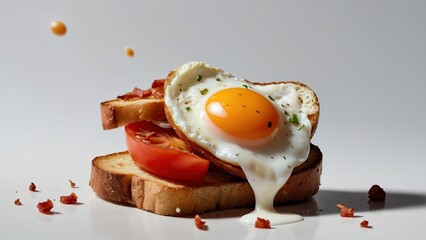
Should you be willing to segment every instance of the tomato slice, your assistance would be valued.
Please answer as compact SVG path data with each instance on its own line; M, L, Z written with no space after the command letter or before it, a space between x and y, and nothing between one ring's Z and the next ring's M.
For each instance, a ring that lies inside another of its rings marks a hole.
M130 124L125 127L127 147L130 155L136 164L141 168L163 178L178 180L193 181L203 180L208 170L209 165L209 161L194 155L191 151L190 147L183 142L176 134L172 128L163 128L151 122L142 121Z

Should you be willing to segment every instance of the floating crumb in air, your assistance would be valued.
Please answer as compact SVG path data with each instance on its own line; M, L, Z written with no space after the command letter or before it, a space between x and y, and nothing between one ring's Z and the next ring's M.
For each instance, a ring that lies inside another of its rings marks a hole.
M124 49L127 56L132 57L134 57L134 50L131 48L127 46L124 48Z
M269 228L271 228L270 223L270 221L269 220L257 217L257 219L255 223L255 228L271 229Z
M368 196L371 201L385 201L386 196L386 192L378 185L373 185L368 192Z
M70 184L71 188L75 188L76 186L76 185L72 180L68 180Z
M15 200L14 203L16 205L22 205L22 204L19 198Z
M66 34L67 32L67 28L65 24L60 21L54 21L50 24L50 28L52 32L52 33L58 36L62 36Z
M31 184L29 186L29 190L33 192L37 191L36 190L36 186L32 181Z

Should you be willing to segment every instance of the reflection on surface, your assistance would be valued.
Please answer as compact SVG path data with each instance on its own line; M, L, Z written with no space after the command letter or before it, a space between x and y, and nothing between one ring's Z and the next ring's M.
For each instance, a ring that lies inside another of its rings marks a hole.
M382 210L426 206L426 194L402 192L387 192L386 199L384 202L376 202L368 200L368 190L364 192L358 191L349 191L327 190L320 190L315 197L318 204L319 210L318 214L321 215L334 213L338 213L340 211L336 208L336 204L341 203L349 207L354 207L356 212L361 212Z
M229 237L236 233L246 239L276 239L280 236L287 236L287 239L295 239L303 235L303 239L315 238L321 218L320 216L335 214L340 214L335 204L340 203L355 208L355 212L362 216L362 212L375 211L385 211L390 209L407 208L426 206L426 194L395 192L387 192L386 202L369 202L367 191L354 191L320 190L317 195L310 199L301 203L285 205L276 207L277 211L294 213L304 216L305 220L299 223L277 226L268 231L259 230L239 222L240 217L254 209L250 208L243 208L218 211L202 214L202 218L207 221L210 231L200 231L194 227L193 216L183 217L170 217L158 215L137 209L132 206L115 204L92 195L89 206L90 228L98 235L110 239L127 239L132 236L142 236L146 239L211 239L213 232ZM51 221L50 216L42 216L44 221ZM229 226L232 230L226 230ZM304 230L308 227L309 231Z

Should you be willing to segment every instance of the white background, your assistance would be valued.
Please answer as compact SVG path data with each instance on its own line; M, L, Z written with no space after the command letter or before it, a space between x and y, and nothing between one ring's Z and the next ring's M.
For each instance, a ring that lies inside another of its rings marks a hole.
M94 0L56 1L34 1L0 0L0 239L261 239L421 239L426 233L424 222L426 215L426 160L424 156L426 127L425 95L426 81L426 1L420 1L194 1L108 1ZM242 78L257 82L295 80L306 83L317 92L321 103L321 115L318 129L312 141L322 149L324 156L321 190L315 198L305 203L281 208L303 214L305 221L268 230L259 230L239 223L238 217L248 209L204 214L210 231L201 232L194 227L192 218L174 218L158 216L130 207L118 205L99 199L88 186L91 161L94 157L126 149L122 129L102 131L98 104L131 90L135 87L147 88L152 80L165 77L171 69L193 60L208 62ZM388 193L386 204L368 204L367 192L372 184L380 184ZM357 218L340 219L336 206L337 202L355 207ZM53 20L60 20L67 24L68 32L63 38L51 34L49 26ZM41 215L35 206L48 198L56 199L53 215ZM59 196L68 194L75 190L81 205L67 206L58 203ZM126 45L135 50L135 58L128 58L123 50ZM41 192L33 193L28 191L29 182L35 182ZM373 228L361 229L358 222L368 219ZM69 188L68 178L77 183L78 189ZM24 205L16 207L12 201L19 197Z

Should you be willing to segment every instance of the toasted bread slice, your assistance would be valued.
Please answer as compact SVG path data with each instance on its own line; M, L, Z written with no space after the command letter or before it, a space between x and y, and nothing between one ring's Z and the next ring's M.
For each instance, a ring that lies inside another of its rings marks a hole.
M134 205L138 208L153 212L160 215L181 216L229 208L254 206L254 197L252 189L246 181L231 175L217 168L211 168L203 182L179 182L159 178L137 167L127 152L121 152L104 156L96 157L92 162L90 185L97 195L107 200ZM301 201L309 198L316 194L319 188L322 168L322 153L317 146L311 145L311 150L308 159L301 165L294 169L293 173L287 182L280 190L275 199L275 204L281 204Z
M104 130L112 129L127 125L127 124L140 121L160 121L166 119L164 111L164 99L146 98L136 98L125 100L117 98L109 101L102 102L100 106L101 110L102 125Z

